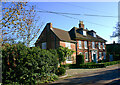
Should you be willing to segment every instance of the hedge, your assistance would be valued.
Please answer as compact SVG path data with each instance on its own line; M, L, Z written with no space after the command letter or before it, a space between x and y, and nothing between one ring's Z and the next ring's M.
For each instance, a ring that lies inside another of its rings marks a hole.
M2 48L2 78L3 84L8 84L16 82L17 83L22 84L35 85L36 83L45 82L43 81L48 81L52 80L58 76L55 75L56 69L57 71L58 62L57 58L54 54L49 51L40 49L41 48L34 47L30 49L31 48L27 47L24 45L20 43L18 44L14 44L12 45L8 44L4 44L4 46Z
M79 55L76 56L76 64L84 64L84 55L79 54Z
M113 61L111 62L99 63L89 62L91 63L79 64L73 64L69 65L69 68L103 68L107 66L116 64L120 64L120 61Z
M103 63L107 66L116 64L120 64L120 59L119 61L115 61L107 62Z
M72 64L71 63L70 68L101 68L105 67L105 64L99 64L95 63L97 64L78 64L80 65L76 64Z

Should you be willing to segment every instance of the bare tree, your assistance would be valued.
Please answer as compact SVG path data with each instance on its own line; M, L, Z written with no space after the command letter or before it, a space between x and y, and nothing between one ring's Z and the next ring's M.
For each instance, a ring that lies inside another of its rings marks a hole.
M111 37L114 37L112 38L117 37L118 37L118 43L120 43L120 22L118 22L115 28L115 30L112 35Z

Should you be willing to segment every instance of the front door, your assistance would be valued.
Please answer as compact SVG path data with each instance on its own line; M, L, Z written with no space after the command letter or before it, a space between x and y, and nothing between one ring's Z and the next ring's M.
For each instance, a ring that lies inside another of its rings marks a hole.
M97 55L95 54L93 54L93 58L94 58L93 62L97 63Z
M93 50L91 52L92 56L91 54L92 58L92 61L96 63L97 63L97 51Z

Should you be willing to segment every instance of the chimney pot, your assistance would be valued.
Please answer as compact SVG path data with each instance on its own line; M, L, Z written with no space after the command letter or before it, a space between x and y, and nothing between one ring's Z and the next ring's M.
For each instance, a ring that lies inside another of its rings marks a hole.
M84 30L84 26L83 21L80 21L79 26L79 28L83 28Z

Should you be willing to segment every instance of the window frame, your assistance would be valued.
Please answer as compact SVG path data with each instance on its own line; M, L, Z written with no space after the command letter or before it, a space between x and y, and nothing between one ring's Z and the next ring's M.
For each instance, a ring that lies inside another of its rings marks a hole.
M93 37L96 37L96 33L93 33Z
M85 52L85 60L88 61L88 52ZM86 56L87 54L87 58Z
M87 49L88 49L88 45L86 44L88 44L87 41L84 41L84 48Z
M42 44L42 49L47 49L47 44L48 43L44 42Z
M106 59L106 52L103 52L104 59Z
M105 49L105 45L106 44L102 43L103 47L103 49Z
M99 59L102 59L102 52L99 52Z
M87 35L86 31L83 31L83 35L86 36L87 36Z
M71 49L71 43L69 42L65 42L65 47L68 47L68 49Z
M78 42L79 48L80 49L82 49L82 41L79 40Z
M92 49L95 49L95 42L93 42L92 43ZM94 46L93 44L94 43Z

